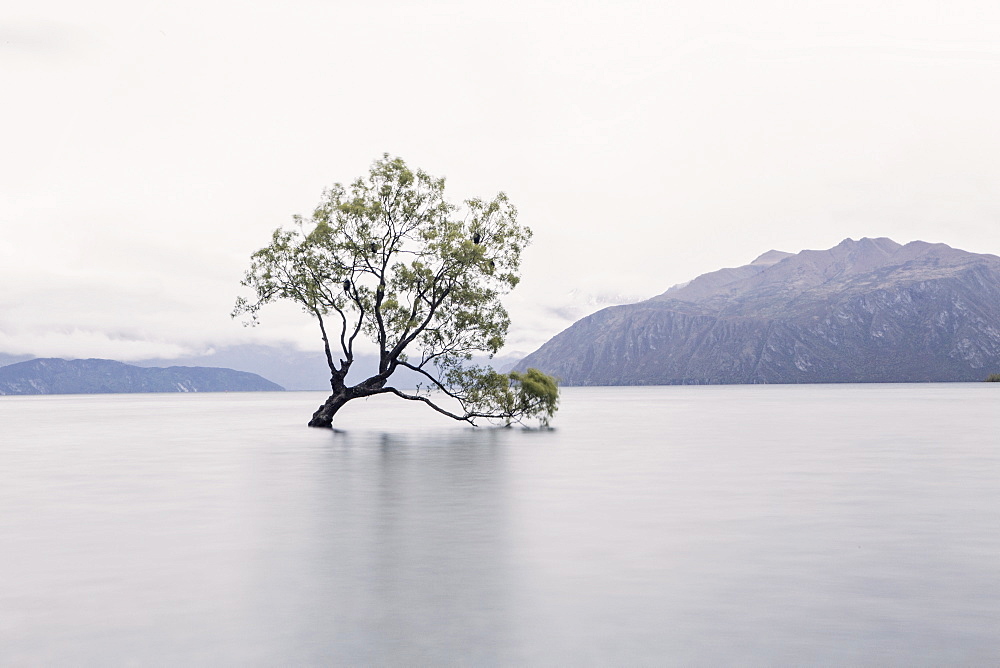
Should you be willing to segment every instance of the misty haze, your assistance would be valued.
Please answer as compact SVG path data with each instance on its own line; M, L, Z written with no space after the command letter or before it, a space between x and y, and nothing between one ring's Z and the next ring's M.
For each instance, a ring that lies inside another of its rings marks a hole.
M982 0L873 2L514 2L284 0L139 2L54 0L7 7L0 21L0 479L0 665L992 666L1000 664L1000 141L1000 5Z

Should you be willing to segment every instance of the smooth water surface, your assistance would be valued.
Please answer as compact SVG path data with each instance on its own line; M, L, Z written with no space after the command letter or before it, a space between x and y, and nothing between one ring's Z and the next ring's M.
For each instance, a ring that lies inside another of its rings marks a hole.
M419 406L388 397L351 404L338 418L338 433L303 426L323 397L314 393L0 397L0 664L26 665L983 665L1000 664L1000 384L566 388L554 432L466 428Z

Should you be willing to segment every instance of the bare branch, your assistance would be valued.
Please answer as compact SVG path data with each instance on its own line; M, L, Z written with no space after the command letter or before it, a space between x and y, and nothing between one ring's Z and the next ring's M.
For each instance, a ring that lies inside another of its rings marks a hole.
M397 364L416 372L429 379L436 387L447 395L459 401L464 409L464 397L454 393L441 383L441 381L422 368L413 365L403 361L399 361Z
M427 397L423 396L406 394L395 388L391 387L386 387L381 389L378 393L391 393L404 399L414 401L420 401L426 404L438 412L455 420L468 422L475 426L474 418L478 416L471 414L460 416L438 406Z
M333 359L331 351L323 317L317 310L315 314L318 320L319 326L322 333L322 338L324 345L324 350L328 365L331 373L336 374L338 370L336 368Z

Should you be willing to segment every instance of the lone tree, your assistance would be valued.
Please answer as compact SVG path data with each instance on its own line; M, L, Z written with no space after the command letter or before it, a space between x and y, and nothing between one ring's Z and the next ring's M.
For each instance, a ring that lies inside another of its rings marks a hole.
M535 369L502 374L488 367L469 365L474 352L496 353L504 342L510 320L499 298L517 285L521 252L530 240L532 231L516 222L516 209L502 192L490 201L470 198L462 209L444 199L445 180L408 168L403 160L387 155L373 163L368 175L346 187L338 183L328 189L310 218L294 216L295 228L274 230L270 245L255 252L242 284L254 291L253 299L239 298L232 316L248 315L247 325L253 325L262 306L278 299L292 300L318 321L330 373L332 394L313 415L308 426L331 428L335 414L350 400L384 393L424 403L446 416L474 424L478 418L509 423L535 417L545 426L557 409L558 389L555 379ZM378 346L379 372L352 386L346 383L360 335ZM394 373L405 368L423 377L415 392L405 392L389 384Z

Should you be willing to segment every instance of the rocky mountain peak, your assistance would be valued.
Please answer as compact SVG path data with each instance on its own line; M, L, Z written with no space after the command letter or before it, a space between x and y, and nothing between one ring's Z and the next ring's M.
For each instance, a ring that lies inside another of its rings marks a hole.
M773 310L808 297L808 293L815 293L814 298L856 288L872 281L892 282L921 280L961 271L971 263L998 261L995 256L970 253L945 245L917 241L902 245L885 237L879 238L846 239L828 250L804 250L795 254L770 250L747 265L710 272L652 298L656 301L676 300L699 305L715 310L727 309L731 314L734 310L746 314Z
M786 258L794 255L795 254L772 249L759 256L752 262L750 264L754 266L767 266L775 264Z
M965 252L945 244L916 241L902 245L888 238L846 239L830 249L788 253L770 250L749 264L707 273L644 302L607 308L577 322L523 360L517 368L534 366L571 384L637 384L944 381L949 380L982 380L988 372L1000 372L1000 256Z

